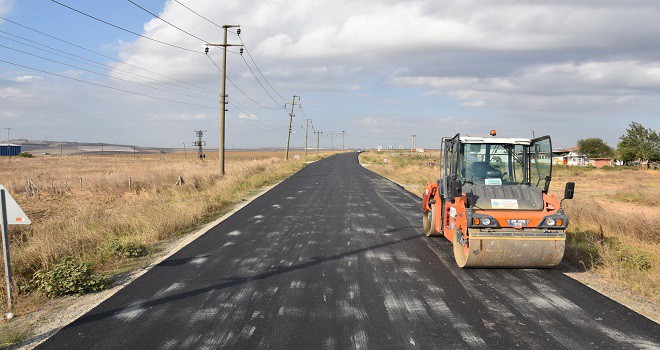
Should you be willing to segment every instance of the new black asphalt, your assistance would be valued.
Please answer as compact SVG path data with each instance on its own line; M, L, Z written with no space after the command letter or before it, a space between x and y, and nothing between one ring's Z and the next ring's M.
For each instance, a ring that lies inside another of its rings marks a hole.
M660 348L660 325L571 279L557 270L485 269L461 270L454 263L451 244L443 238L426 238L421 232L421 201L389 181L361 167L355 153L334 156L312 164L249 204L70 325L61 330L39 347L45 349L168 349L172 348L311 349L465 349L469 348L582 349Z

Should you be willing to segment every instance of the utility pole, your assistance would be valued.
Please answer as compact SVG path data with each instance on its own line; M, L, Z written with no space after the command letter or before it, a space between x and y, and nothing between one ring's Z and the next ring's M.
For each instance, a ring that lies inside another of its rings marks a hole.
M203 147L206 143L202 140L203 136L203 135L206 131L207 130L201 131L203 130L195 130L196 136L198 137L198 141L194 141L193 145L198 147L198 158L200 159L204 159L205 157L203 153ZM224 168L223 170L223 175L224 173Z
M320 134L322 134L322 132L320 131L316 131L313 133L315 133L317 137L316 149L316 153L318 156L319 152L319 144Z
M346 133L346 132L342 130L341 132L342 138L342 152L346 150L345 149L344 137Z
M134 144L133 149L133 153L135 159L136 157L136 147Z
M63 146L64 145L60 144L60 156L64 155L63 154Z
M415 150L416 148L416 139L417 135L414 134L410 136L412 136L412 149Z
M288 129L287 138L286 149L285 156L285 160L289 160L289 152L290 140L292 128L292 119L294 115L294 106L296 105L295 100L297 96L300 101L300 96L294 95L293 96L291 106L290 120Z
M222 78L222 86L220 106L220 122L219 157L219 164L221 175L225 175L225 112L227 111L226 106L226 69L227 47L234 46L241 46L240 52L242 55L243 49L241 44L227 44L227 34L228 28L237 28L237 35L240 35L240 25L223 25L224 33L224 37L223 44L212 44L208 43L206 44L205 53L208 54L208 46L219 46L223 48Z
M311 121L311 119L306 119L306 123L305 144L305 159L307 159L308 151L308 135L309 125Z
M7 131L7 135L8 153L8 162L12 161L11 160L11 154L10 137L10 133L11 127L5 127L5 128Z
M102 142L101 143L101 155L104 155L104 146Z
M532 132L533 140L535 137L535 132L533 129Z
M183 142L184 153L184 157L187 158L187 155L185 142Z
M330 135L331 137L331 151L334 151L334 145L333 141L335 133L335 131L333 130Z

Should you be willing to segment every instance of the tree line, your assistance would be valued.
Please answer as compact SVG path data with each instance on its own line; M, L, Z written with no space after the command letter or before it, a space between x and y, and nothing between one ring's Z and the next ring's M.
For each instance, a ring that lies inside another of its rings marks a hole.
M616 149L608 145L600 138L588 138L578 140L578 149L580 153L585 155L590 158L615 158L627 163L638 161L647 163L660 161L660 133L650 128L645 127L639 123L633 121L626 130L625 134L620 136L618 144Z

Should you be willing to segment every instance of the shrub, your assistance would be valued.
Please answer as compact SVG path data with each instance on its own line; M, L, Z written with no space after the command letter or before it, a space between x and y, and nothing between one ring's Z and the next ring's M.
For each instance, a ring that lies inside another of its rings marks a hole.
M72 258L65 258L60 263L56 264L52 270L40 270L36 272L27 287L27 291L34 290L44 293L49 298L53 298L65 295L79 295L92 292L100 291L106 287L107 277L93 273L89 264Z
M27 152L23 152L19 153L18 157L28 158L32 158L34 157L31 153Z
M108 243L108 249L113 255L121 257L133 258L145 256L149 253L148 249L145 245L132 242L115 240Z

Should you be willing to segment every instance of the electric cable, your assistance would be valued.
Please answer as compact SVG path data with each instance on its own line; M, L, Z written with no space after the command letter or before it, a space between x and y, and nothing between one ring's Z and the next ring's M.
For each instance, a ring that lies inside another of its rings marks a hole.
M236 34L244 48L246 53L248 54L248 56L253 63L255 67L269 87L283 100L286 101L286 99L280 94L276 91L262 72L258 65L256 63L247 47L241 37L237 33L231 32L235 34Z
M27 55L63 65L80 70L94 74L125 82L161 91L173 93L172 91L132 81L97 72L77 66L69 64L59 61L51 59L24 51L17 49L13 48L0 44L0 47L18 52ZM217 101L202 97L185 93L175 92L176 93L184 96L201 99L208 101L212 101L217 102Z
M174 1L188 10L193 13L210 23L220 28L224 28L214 22L203 16L197 12L193 10L189 7L185 5L179 1L178 0L174 0Z
M56 73L20 64L0 59L0 62L35 71L59 77L100 87L145 97L166 101L181 104L212 109L218 110L218 107L214 107L196 104L180 101L164 98L146 94L139 93L128 90L113 87L80 79L71 77Z
M157 15L131 0L127 0L127 1L146 12L166 23L184 33L194 38L204 42L208 42L208 41L201 38L195 35L194 35L187 31L177 26Z
M278 108L266 106L257 101L246 93L239 87L237 86L229 76L227 76L227 80L237 89L244 95L254 103L263 108L273 110L278 110L285 107L276 107ZM222 70L212 58L208 55L207 56L208 58L219 71L222 72Z
M266 93L277 105L279 103L267 90L258 78L248 63L245 59L243 55L241 55L241 57L248 68L254 77L255 79Z
M120 68L114 67L104 63L88 59L84 57L70 53L49 46L2 30L0 32L25 41L33 43L40 46L32 45L0 34L0 38L1 38L35 49L49 53L53 55L61 57L97 68L108 70L122 76L134 78L136 77L140 80L152 83L160 83L169 85L176 89L176 93L182 92L181 89L187 89L183 92L188 93L190 89L169 82L161 81L125 70ZM197 91L200 93L219 95L218 93L207 91Z
M191 52L200 53L204 53L204 52L186 48L173 44L158 40L138 33L114 24L99 18L91 15L55 0L49 0L66 8L85 16L105 24L121 30L127 32L145 39L165 45L187 51Z
M171 77L153 71L145 68L122 61L118 59L93 50L84 47L71 42L46 33L9 19L0 16L0 19L13 24L37 33L42 35L59 41L80 49L114 61L161 77L184 84L191 87L212 92L216 94L220 92L197 85L193 84Z

